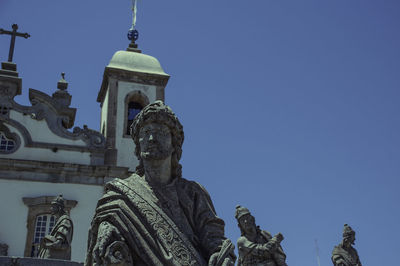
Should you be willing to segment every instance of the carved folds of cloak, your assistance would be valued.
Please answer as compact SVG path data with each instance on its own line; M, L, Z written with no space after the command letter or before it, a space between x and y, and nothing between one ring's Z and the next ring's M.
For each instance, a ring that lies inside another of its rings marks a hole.
M58 219L51 232L50 235L46 235L43 240L42 238L43 243L53 243L60 238L62 245L56 248L47 248L41 245L38 257L40 258L53 259L67 260L71 260L71 245L73 234L73 225L72 221L69 216L65 214Z
M122 253L129 254L130 258L125 258L125 261L132 261L134 265L206 265L211 255L219 250L224 239L224 221L217 217L211 200L206 190L198 183L181 178L174 179L171 184L161 187L149 186L143 177L134 174L125 180L116 179L108 183L105 187L105 193L98 203L89 234L88 245L88 251L85 265L94 265L92 253L98 239L98 230L101 223L105 221L118 229L119 235L113 239L115 245L111 244L108 249L115 247ZM117 247L122 241L124 248ZM130 262L123 265L130 265Z
M344 248L342 244L337 245L339 246L335 246L332 252L332 261L334 266L342 264L346 266L362 266L357 252L355 248L351 247L347 249Z

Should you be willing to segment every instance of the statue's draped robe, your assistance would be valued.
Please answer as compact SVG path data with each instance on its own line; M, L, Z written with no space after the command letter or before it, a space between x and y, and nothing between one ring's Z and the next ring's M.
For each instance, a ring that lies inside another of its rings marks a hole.
M340 264L341 263L345 265L346 266L362 266L357 252L353 247L345 248L342 243L337 246L335 246L332 252L332 261L335 266Z
M238 265L243 266L287 266L286 261L286 256L281 246L278 244L268 246L264 245L270 241L272 237L270 233L266 231L262 230L257 230L257 237L255 242L248 240L245 236L241 236L238 240L239 256Z
M94 265L92 254L97 241L99 225L103 222L107 222L117 228L123 238L116 238L115 241L123 241L128 247L134 265L207 265L210 255L219 250L224 239L224 221L217 217L211 200L206 190L200 184L181 178L175 179L171 184L159 187L149 185L143 177L134 174L125 180L116 179L105 185L105 193L98 203L89 234L88 245L88 253L85 265Z
M43 239L44 243L52 243L57 240L61 240L61 246L57 248L51 248L41 247L39 253L38 257L42 258L66 260L71 260L71 245L73 234L73 225L72 221L69 216L65 214L60 217L57 221L52 230L50 234Z

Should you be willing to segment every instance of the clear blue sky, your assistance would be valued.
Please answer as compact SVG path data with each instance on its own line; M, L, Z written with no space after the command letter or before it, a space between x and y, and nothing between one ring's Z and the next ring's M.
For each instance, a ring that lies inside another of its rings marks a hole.
M356 246L364 266L399 266L400 240L400 104L400 2L396 0L256 0L246 1L230 0L196 1L192 0L158 1L139 0L137 26L140 32L139 45L143 52L157 57L171 78L166 89L166 101L182 120L186 134L182 161L184 178L200 181L210 192L218 213L226 222L227 234L235 243L240 234L234 216L235 204L242 204L251 210L260 226L274 234L280 231L285 237L283 244L289 266L317 266L314 240L318 239L322 266L331 265L330 256L333 246L340 242L343 224L348 222L356 231ZM100 108L96 100L104 69L115 51L127 48L126 33L131 24L130 0L109 1L0 0L0 27L9 29L12 23L18 23L21 31L33 35L29 40L17 38L14 60L23 79L23 94L15 99L22 104L29 104L27 91L32 88L53 94L61 72L66 72L73 107L78 108L76 125L99 129ZM0 39L0 60L7 61L9 38L3 35Z

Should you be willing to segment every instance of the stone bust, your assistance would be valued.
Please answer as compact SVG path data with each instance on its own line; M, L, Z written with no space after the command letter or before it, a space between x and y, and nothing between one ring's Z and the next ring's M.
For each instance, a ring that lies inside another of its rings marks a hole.
M50 259L71 260L71 245L73 234L73 225L72 221L67 213L66 214L64 200L62 195L59 195L56 199L51 202L51 213L56 216L57 220L50 234L45 236L42 240L40 244L39 254L38 257L41 258Z
M269 232L260 229L255 223L255 219L247 208L238 205L236 206L235 217L237 219L239 228L241 232L241 237L238 238L237 244L239 252L238 265L245 266L252 266L256 265L263 266L287 266L286 261L286 256L280 244L283 239L283 235L279 233L273 237Z
M182 152L182 146L184 138L183 127L171 109L159 100L146 106L135 118L131 126L131 135L136 146L135 153L140 162L134 174L124 180L116 179L106 184L104 196L99 200L89 233L88 246L88 251L85 265L212 265L233 265L235 260L234 248L230 241L224 237L224 221L217 216L209 195L201 185L193 181L188 181L182 177L182 168L179 162Z
M332 252L332 258L333 265L338 266L362 266L356 249L352 247L355 241L355 232L348 224L344 224L343 233L343 240L339 245L335 246Z

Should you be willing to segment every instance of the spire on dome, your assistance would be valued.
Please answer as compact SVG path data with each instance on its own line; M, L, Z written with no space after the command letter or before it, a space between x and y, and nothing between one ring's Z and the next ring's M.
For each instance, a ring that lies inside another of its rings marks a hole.
M138 49L138 45L135 43L136 41L139 37L139 33L135 27L136 27L136 23L137 5L137 0L132 0L132 25L128 32L127 36L128 38L131 42L126 50L129 51L141 53L141 51L142 50Z

